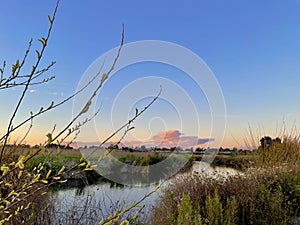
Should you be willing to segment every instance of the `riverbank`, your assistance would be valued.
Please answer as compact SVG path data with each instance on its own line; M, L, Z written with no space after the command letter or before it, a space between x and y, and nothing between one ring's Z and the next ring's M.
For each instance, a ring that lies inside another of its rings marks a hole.
M58 183L53 186L55 188L82 187L88 185L104 182L109 182L113 185L115 183L102 176L95 170L90 170L84 171L75 166L79 164L81 157L81 153L77 150L65 150L60 154L55 156L54 150L49 149L54 152L48 156L40 155L33 158L26 164L27 169L30 171L37 167L41 163L45 164L41 172L41 177L45 177L48 171L51 170L54 175L64 166L66 172L60 175L67 180L63 183ZM128 165L141 166L150 166L161 162L167 158L175 156L177 154L153 152L121 152L117 151L112 154L121 162ZM211 165L213 167L227 167L243 171L252 166L255 159L253 155L237 155L233 156L220 154L216 156ZM196 155L185 155L188 159L186 164L178 171L181 173L191 170L192 167L195 161L201 161L203 155L198 154ZM114 171L122 175L122 171L116 169ZM183 156L181 153L179 156ZM127 176L124 173L123 176Z
M299 218L300 195L299 191L300 177L299 166L295 160L295 153L284 147L287 151L279 162L281 153L270 167L270 161L264 159L272 153L277 157L277 150L267 149L246 154L218 154L210 165L202 162L203 154L194 154L186 165L185 170L171 178L171 182L160 192L162 198L156 198L150 215L149 222L143 224L178 224L186 210L191 221L190 225L210 224L205 221L214 221L219 224L226 224L226 220L233 224L276 224L275 220L279 220L281 224L291 224ZM65 182L56 187L56 193L74 190L70 187L82 187L79 192L103 185L107 187L116 187L115 183L110 183L93 170L81 171L72 170L64 174L70 177ZM162 156L159 152L148 153L142 152L114 152L115 155L122 164L148 166L161 162L172 155L165 152ZM65 164L69 168L80 160L80 155L74 155L73 149L70 156L66 151L60 156L51 158L34 158L35 165L43 160L48 167L56 170ZM121 192L129 187L126 186L115 188ZM116 170L120 176L124 176L121 170ZM295 161L290 161L289 153ZM265 166L262 162L269 162ZM176 154L184 156L181 152ZM278 165L290 165L284 167Z
M217 156L215 160L221 164L232 164L230 159L247 160L253 161L252 165L242 173L222 179L208 176L205 173L197 172L196 176L188 177L183 177L173 182L164 190L159 201L153 210L152 216L149 224L164 225L184 224L195 225L209 224L252 225L250 224L263 225L271 224L290 225L300 224L300 142L298 136L286 138L283 142L277 142L260 148L249 156L242 157L241 155L230 157ZM219 160L218 157L224 157Z
M96 212L92 218L85 217L83 218L84 224L96 224L101 218L100 212L102 211L105 217L112 213L114 208L121 208L128 204L130 205L133 201L137 201L143 198L147 194L155 190L158 185L162 187L142 202L143 209L143 213L140 214L138 219L139 223L130 223L133 224L148 224L152 211L164 189L170 184L185 177L198 176L201 172L201 176L218 177L232 176L237 174L240 172L231 168L219 167L212 167L208 164L203 162L194 162L193 166L187 171L179 173L170 178L166 181L162 181L158 184L152 184L148 186L119 186L111 185L111 183L103 182L83 187L81 189L75 188L59 189L54 192L49 193L54 203L56 212L58 212L63 209L69 212L73 212L74 213L63 214L66 216L56 219L60 221L75 219L71 217L78 217L82 214L83 210ZM132 212L128 217L134 215L134 212ZM83 206L78 208L78 205Z

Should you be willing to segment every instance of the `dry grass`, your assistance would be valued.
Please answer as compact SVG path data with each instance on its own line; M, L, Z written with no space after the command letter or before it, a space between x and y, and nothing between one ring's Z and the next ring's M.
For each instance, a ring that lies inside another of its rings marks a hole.
M288 136L286 136L281 143L275 143L265 149L261 148L258 149L258 166L265 167L272 167L282 165L286 165L290 166L300 164L300 137L298 136L294 137Z
M294 218L300 216L300 192L299 188L300 182L300 172L299 167L293 167L288 171L281 168L274 168L271 170L262 170L249 172L246 176L238 176L230 177L226 180L222 182L205 177L199 177L187 178L184 180L179 180L167 187L164 191L161 198L153 210L151 224L161 225L176 224L178 213L178 206L181 202L183 193L190 196L192 206L195 208L200 207L197 213L201 216L203 224L215 224L207 222L207 211L210 210L206 204L208 196L216 196L216 189L217 191L219 200L224 209L230 199L235 199L237 203L237 208L233 212L237 218L236 224L259 224L263 225L272 224L293 224Z
M181 204L183 193L190 196L192 208L200 208L197 212L201 218L201 224L226 224L228 223L214 223L208 215L212 210L207 206L207 199L211 196L221 202L215 206L221 209L218 215L223 217L227 216L224 210L230 199L235 198L237 205L236 210L232 212L236 217L236 222L228 224L240 224L244 225L257 224L263 225L272 224L294 224L296 220L300 218L300 141L299 136L295 135L283 136L281 143L275 143L267 148L260 147L254 155L255 163L244 175L240 175L229 177L225 180L221 181L217 181L211 178L199 176L176 181L168 186L164 191L157 205L153 210L153 214L151 218L151 224L161 225L176 224L179 214L179 205ZM191 218L195 218L194 214ZM218 221L216 217L214 221Z

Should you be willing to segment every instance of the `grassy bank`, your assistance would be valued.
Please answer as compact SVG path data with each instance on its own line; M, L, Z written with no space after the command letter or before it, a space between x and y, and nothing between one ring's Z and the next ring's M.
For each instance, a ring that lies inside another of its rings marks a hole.
M41 163L45 164L44 165L41 174L42 177L45 177L48 171L50 170L55 174L63 167L61 166L65 166L67 170L70 169L80 162L81 155L77 155L79 156L73 155L68 155L50 156L46 156L40 155L42 156L37 156L33 158L26 164L26 168L30 171L31 171L35 168Z
M113 185L118 185L104 177L94 170L79 170L80 167L73 167L80 162L81 158L80 152L76 150L65 150L62 154L54 156L54 154L50 154L50 156L42 155L37 156L29 160L29 161L26 165L26 169L29 171L33 171L37 169L41 163L44 166L40 172L42 178L46 177L49 170L51 170L53 174L57 174L63 165L66 172L62 176L67 179L65 183L56 183L50 187L55 189L66 188L79 187L81 188L87 185L105 182L111 183ZM134 153L114 152L113 154L120 162L131 165L138 166L148 166L153 165L160 162L166 158L166 154L154 153ZM111 170L119 173L118 169L115 168ZM191 166L192 161L189 165Z
M216 156L215 162L223 161L219 164L227 164L234 158L234 165L240 160L249 160L253 162L251 167L242 175L233 176L222 180L218 180L203 176L197 176L174 182L166 188L153 210L153 214L148 224L165 225L199 225L203 224L216 225L248 225L252 224L265 225L273 224L275 225L300 224L300 143L299 138L293 138L289 137L279 142L260 148L250 156L238 156L232 157Z
M153 211L152 224L172 224L192 225L209 224L213 225L218 224L265 224L294 224L295 220L300 216L300 191L299 187L300 181L300 173L299 168L294 168L287 171L284 169L275 169L271 171L254 171L246 176L241 176L231 177L224 181L218 181L205 177L199 177L199 176L178 181L172 184L165 189L162 197Z
M62 151L59 155L56 155L56 149L49 149L50 155L39 155L31 159L27 165L27 169L31 170L35 167L40 163L45 163L45 169L50 169L56 172L63 166L64 166L68 169L75 165L80 161L81 155L80 151L74 149L72 150L66 150ZM171 155L173 153L167 152L131 152L115 151L111 154L120 161L120 162L131 165L146 166L153 165L162 161ZM256 160L257 154L246 155L242 154L226 155L222 154L218 154L213 161L211 165L216 166L228 167L240 170L244 170L252 166ZM194 154L188 162L185 168L186 169L192 166L192 161L201 161L203 154ZM26 149L25 151L29 152L31 149Z
M63 150L60 155L56 155L56 149L48 149L48 154L40 155L33 157L26 165L26 169L29 171L33 171L39 164L43 163L43 167L41 171L41 177L44 178L50 169L54 175L64 166L66 171L71 170L63 175L68 176L68 181L63 184L56 185L56 187L62 187L64 188L78 186L84 186L88 184L93 184L101 182L111 182L104 177L103 177L93 170L89 171L82 171L77 175L78 169L71 169L80 162L81 156L80 151L74 149L72 150ZM111 154L121 162L127 164L137 166L148 166L156 164L164 160L168 157L173 157L169 152L131 152L115 151ZM233 155L228 155L218 154L212 163L212 166L219 166L228 167L240 170L245 170L250 167L255 159L255 155L241 155L237 154ZM201 153L190 157L188 154L189 159L185 166L181 170L181 172L185 172L191 168L195 160L201 161L202 157ZM28 152L31 149L27 149ZM114 170L118 171L120 170L116 169Z

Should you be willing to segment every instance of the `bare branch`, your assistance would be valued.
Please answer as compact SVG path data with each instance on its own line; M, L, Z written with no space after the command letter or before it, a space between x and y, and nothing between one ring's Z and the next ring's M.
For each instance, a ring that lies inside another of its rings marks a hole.
M160 95L162 91L162 87L160 85L160 89L158 93L154 99L141 111L135 114L135 116L125 124L118 129L118 130L113 133L103 141L99 147L103 146L104 144L119 132L125 128L126 127L130 126L133 121L143 113L157 100Z
M0 164L2 161L3 155L9 136L11 132L11 128L13 124L14 119L17 114L25 96L28 90L32 77L37 69L40 63L44 53L46 46L46 44L42 46L42 48L40 54L37 59L36 62L32 68L32 70L29 78L20 97L13 113L10 119L3 145L1 149L0 158ZM58 0L55 8L54 11L49 28L47 34L46 39L45 37L46 42L47 44L47 42L50 37L50 36L55 18L57 11L59 3L59 0ZM23 61L25 62L25 59L28 57L26 56L25 56ZM17 74L18 74L20 70L17 70Z
M124 26L123 24L122 31L122 36L120 45L118 49L117 54L115 58L113 63L108 72L103 74L100 82L96 89L94 91L90 98L87 101L85 105L79 113L71 120L69 124L56 135L53 139L53 141L55 140L65 132L77 119L89 110L90 105L91 105L93 100L97 95L97 94L103 85L106 80L109 76L113 70L120 56L121 51L124 43ZM99 72L96 74L100 74L100 70Z

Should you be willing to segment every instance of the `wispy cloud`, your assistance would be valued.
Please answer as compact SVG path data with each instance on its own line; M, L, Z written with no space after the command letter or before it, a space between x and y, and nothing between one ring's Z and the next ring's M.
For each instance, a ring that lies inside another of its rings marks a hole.
M36 90L32 89L31 90L30 88L29 93L36 93Z
M64 96L64 93L62 92L51 92L48 94L52 95L57 96Z
M216 139L212 138L202 138L198 139L198 144L197 142L198 145L205 144L209 142L212 142Z

